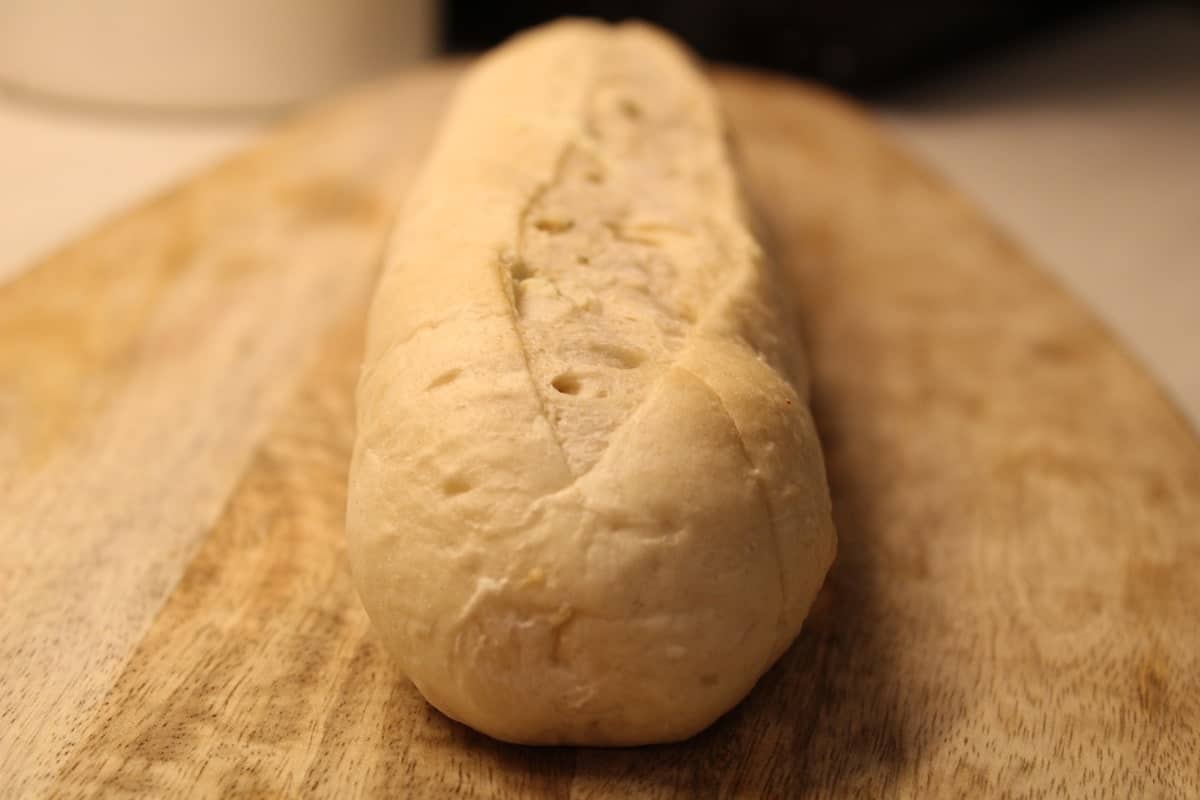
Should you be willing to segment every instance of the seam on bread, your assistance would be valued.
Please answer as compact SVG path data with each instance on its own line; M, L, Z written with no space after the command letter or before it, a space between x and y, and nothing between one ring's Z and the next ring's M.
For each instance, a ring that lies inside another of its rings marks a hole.
M728 269L729 274L707 272L718 284L699 296L676 293L677 281L687 276L686 259L662 232L693 230L695 244L706 246L729 268L737 265L726 230L691 207L688 199L712 181L722 182L718 166L706 151L696 160L670 165L664 174L650 167L651 184L677 199L661 209L646 201L646 190L628 194L630 176L674 151L664 149L660 135L682 136L685 141L705 141L712 123L703 102L654 117L637 110L630 119L622 109L647 103L641 68L611 74L607 64L620 61L617 31L609 29L587 49L591 68L580 102L580 129L558 141L553 173L525 198L518 217L515 250L507 261L506 294L529 379L538 396L539 407L575 480L589 473L603 457L614 437L630 423L694 338L701 320L713 313L745 270ZM587 357L586 342L591 335L614 337L618 344L640 325L655 332L645 372L618 376ZM633 297L648 313L631 321L607 310L622 297ZM586 404L588 386L620 396L624 402L606 401L604 409ZM590 218L577 217L577 204L588 196L603 209ZM608 267L592 266L582 252L608 259ZM598 284L596 276L611 266L610 278ZM656 236L642 232L642 225L653 226Z
M508 301L507 309L514 334L517 338L522 360L530 386L537 400L540 412L552 435L568 474L574 479L577 475L568 456L558 427L549 413L546 396L533 371L525 337L522 331L522 317L516 298L516 279L513 273L514 267L523 262L525 242L524 233L530 212L547 192L561 180L563 169L573 147L569 138L563 145L556 159L554 168L548 180L531 192L517 217L516 252L516 262L506 264L503 259L498 259L498 274L503 284L504 293Z
M711 394L721 411L734 429L741 453L753 477L765 513L767 517L771 543L774 550L778 576L780 605L775 627L776 639L782 633L787 604L788 594L784 568L784 554L780 541L775 511L759 468L746 445L742 432L735 417L730 412L723 398L708 382L704 377L685 367L676 365L676 369L684 372L697 380L705 390Z

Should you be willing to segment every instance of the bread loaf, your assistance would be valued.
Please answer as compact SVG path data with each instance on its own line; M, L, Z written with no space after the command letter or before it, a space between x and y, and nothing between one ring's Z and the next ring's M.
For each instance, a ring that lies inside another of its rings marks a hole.
M373 624L418 690L442 712L500 740L542 744L631 745L688 738L735 705L793 641L834 556L835 540L820 448L808 408L808 374L769 263L751 230L714 93L676 42L650 27L571 21L527 32L481 60L466 77L390 243L370 317L349 493L347 532L353 576Z

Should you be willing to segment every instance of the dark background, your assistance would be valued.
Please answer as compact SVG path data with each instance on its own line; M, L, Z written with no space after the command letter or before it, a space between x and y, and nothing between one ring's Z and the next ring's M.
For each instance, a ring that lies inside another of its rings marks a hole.
M1048 2L979 0L916 0L887 3L853 0L835 3L789 2L782 0L648 0L533 0L505 3L492 0L448 0L445 9L445 46L451 51L477 51L492 46L519 29L565 15L601 17L613 21L635 17L655 22L674 31L707 59L755 66L814 78L863 95L907 85L930 73L953 68L957 63L981 57L1002 46L1120 3L1094 0L1052 0Z

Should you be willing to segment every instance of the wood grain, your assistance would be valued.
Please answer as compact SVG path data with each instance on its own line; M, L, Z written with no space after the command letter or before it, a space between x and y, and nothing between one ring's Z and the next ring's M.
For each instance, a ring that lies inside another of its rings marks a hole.
M342 516L364 307L385 226L427 142L457 68L411 74L336 101L289 126L264 145L70 247L0 293L0 796L841 797L845 796L1186 797L1200 795L1200 445L1176 411L1103 329L951 190L900 153L858 111L815 89L743 73L718 75L755 193L794 285L815 366L817 420L826 446L841 542L839 560L800 640L743 704L693 741L668 747L615 750L517 748L490 741L432 712L386 661L351 590L342 547Z

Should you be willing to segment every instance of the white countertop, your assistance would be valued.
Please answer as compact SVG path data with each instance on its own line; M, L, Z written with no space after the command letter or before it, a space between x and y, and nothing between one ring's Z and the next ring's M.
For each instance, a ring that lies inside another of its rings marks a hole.
M1200 428L1200 8L1179 5L1143 6L1046 36L1002 57L978 63L877 109L893 132L1025 244L1041 264L1094 309L1164 385L1195 424ZM254 140L268 127L263 119L185 120L91 113L0 94L0 205L6 212L0 231L0 281L11 278L59 246L110 217Z

